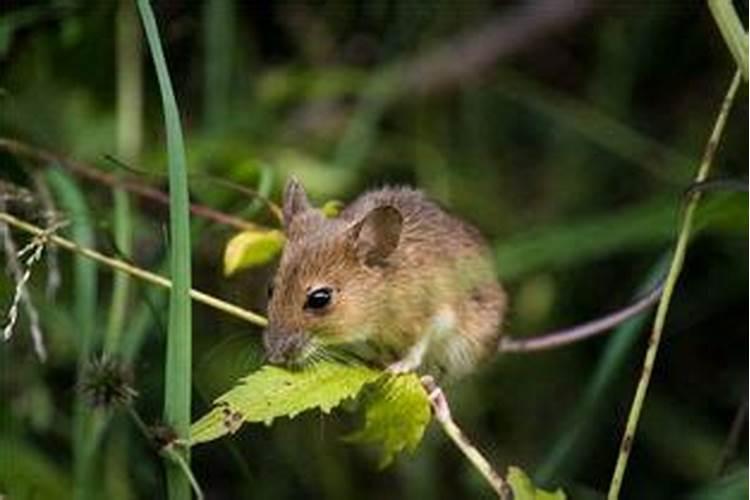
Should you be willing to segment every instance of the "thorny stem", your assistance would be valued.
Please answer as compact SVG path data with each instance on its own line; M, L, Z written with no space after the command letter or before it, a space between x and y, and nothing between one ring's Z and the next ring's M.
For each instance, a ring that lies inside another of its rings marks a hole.
M470 441L453 419L448 402L441 388L437 386L432 377L426 376L421 379L424 387L428 394L435 418L448 436L470 462L491 486L500 499L507 500L512 499L512 490L506 481L495 471L490 463Z
M56 235L48 235L47 241L67 250L84 256L118 271L124 272L142 280L166 288L171 288L172 284L170 280L159 275L140 268L121 260L110 257L93 250L81 246L69 240ZM200 291L191 288L189 296L194 300L238 318L262 327L267 326L267 321L263 316ZM36 226L23 221L5 212L0 212L0 221L23 231L39 236L45 234L45 230Z
M652 331L645 356L641 375L632 404L620 446L620 450L608 493L608 500L618 499L639 419L649 384L672 295L683 264L694 215L701 193L695 193L687 204L682 224L660 302L658 306ZM704 182L707 178L732 104L741 79L741 73L737 70L726 94L707 145L695 179L696 182Z

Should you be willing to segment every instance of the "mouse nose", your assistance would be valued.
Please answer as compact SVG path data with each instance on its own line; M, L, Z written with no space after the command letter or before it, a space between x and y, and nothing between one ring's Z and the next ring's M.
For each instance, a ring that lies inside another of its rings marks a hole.
M287 364L288 359L286 354L278 350L273 351L267 351L266 356L266 361L273 365L283 365Z
M267 329L264 333L264 343L266 354L266 361L275 365L288 365L296 360L304 343L304 339L303 335L295 333L282 333Z

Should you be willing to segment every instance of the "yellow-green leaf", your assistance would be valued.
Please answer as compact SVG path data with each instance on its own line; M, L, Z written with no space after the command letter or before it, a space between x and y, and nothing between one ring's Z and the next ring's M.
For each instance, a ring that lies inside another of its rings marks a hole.
M285 238L282 232L278 230L261 231L257 230L248 230L235 235L226 246L224 254L224 276L229 276L242 269L265 264L275 257L281 250L285 242Z
M566 500L566 495L561 489L551 492L542 490L535 487L531 480L523 470L517 467L512 466L508 468L508 473L506 479L513 491L514 495L514 500Z
M344 203L338 200L328 200L320 209L326 218L334 218L338 216L341 211L344 207Z
M428 398L417 376L412 373L383 379L372 386L365 399L365 423L364 428L349 436L347 440L379 445L382 450L381 467L387 466L400 451L413 452L421 441L425 429L430 420L431 414Z
M302 370L295 371L273 366L265 366L240 380L239 384L216 400L214 408L207 414L191 426L191 444L206 442L236 431L245 422L262 422L269 424L277 417L286 416L293 417L304 411L315 408L319 408L326 413L346 399L356 396L365 384L375 381L382 374L378 371L362 366L329 362L319 362Z

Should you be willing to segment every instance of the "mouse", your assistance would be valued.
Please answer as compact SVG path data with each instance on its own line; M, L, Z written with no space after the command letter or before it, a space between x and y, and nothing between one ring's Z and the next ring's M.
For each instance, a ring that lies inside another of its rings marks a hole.
M506 293L498 280L492 255L484 239L475 227L445 210L420 191L409 187L385 187L365 192L341 210L337 216L329 218L311 204L303 186L294 177L284 187L282 208L285 243L274 278L269 286L268 325L262 336L268 362L285 366L298 366L328 358L358 359L396 374L409 372L457 376L470 372L483 360L497 352L507 307Z

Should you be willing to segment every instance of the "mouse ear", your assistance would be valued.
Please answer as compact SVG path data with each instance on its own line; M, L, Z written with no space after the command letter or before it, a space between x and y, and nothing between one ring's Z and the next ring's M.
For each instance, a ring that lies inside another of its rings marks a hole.
M367 265L382 265L397 247L402 232L403 218L400 212L394 206L381 206L373 209L358 223L354 226L353 231L356 252L361 261Z
M283 197L283 218L284 226L288 228L295 215L311 208L305 191L303 187L295 177L291 177L286 184Z

